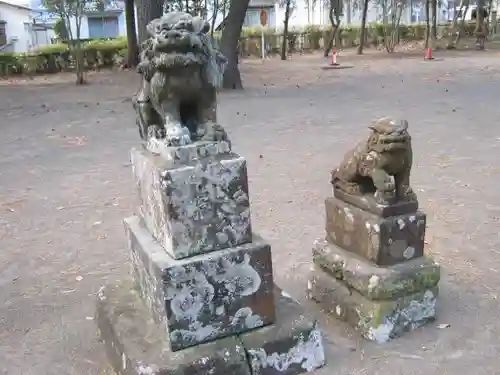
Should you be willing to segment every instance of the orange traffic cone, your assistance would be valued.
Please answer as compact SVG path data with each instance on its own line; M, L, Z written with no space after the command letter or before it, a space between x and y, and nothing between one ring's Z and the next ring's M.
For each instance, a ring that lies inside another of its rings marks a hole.
M335 49L332 49L331 63L329 64L332 66L336 66L341 65L337 63L337 53Z
M424 58L424 60L433 60L434 58L432 56L432 50L430 47L426 49L426 54Z

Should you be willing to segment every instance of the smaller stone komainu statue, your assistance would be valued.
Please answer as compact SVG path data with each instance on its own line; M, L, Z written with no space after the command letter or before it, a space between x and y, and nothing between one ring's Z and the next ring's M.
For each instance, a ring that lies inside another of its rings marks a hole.
M410 176L412 164L412 157L411 138L408 132L408 124L407 120L395 121L389 118L381 118L370 127L371 133L367 140L362 142L354 149L347 153L339 167L332 171L332 182L334 189L352 196L360 196L370 199L374 199L378 205L388 205L400 202L416 202L417 198L410 185Z
M205 20L182 12L172 12L150 22L147 27L149 37L141 46L140 62L137 69L142 76L141 88L133 100L134 107L137 113L137 121L141 138L146 141L152 137L164 140L167 146L182 146L198 140L216 141L228 139L223 128L215 123L216 92L221 83L227 59L212 45L212 39L207 34L210 26Z

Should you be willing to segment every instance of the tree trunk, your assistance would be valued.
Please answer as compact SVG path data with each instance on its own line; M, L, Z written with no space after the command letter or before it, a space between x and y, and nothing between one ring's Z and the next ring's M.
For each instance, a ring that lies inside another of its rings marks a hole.
M437 0L432 0L432 26L431 30L432 46L434 48L436 47L437 37L437 10L438 12L437 5Z
M332 30L331 35L326 44L324 50L324 57L328 57L331 50L333 49L335 40L336 40L337 30L338 30L337 26L333 24L332 26L331 24Z
M478 0L477 2L476 15L476 26L475 30L476 38L476 48L479 50L484 50L484 44L486 36L484 21L484 0Z
M217 15L219 11L219 1L217 0L213 0L213 8L211 22L211 28L210 33L213 39L213 37L215 29L215 25L217 17ZM221 0L224 2L227 0Z
M243 89L240 73L238 66L238 45L241 32L250 0L231 0L225 25L222 31L220 46L221 51L227 59L227 64L223 79L223 88L230 89Z
M147 24L154 19L161 17L163 14L163 2L155 0L137 0L137 26L138 42L141 43L145 41L148 37L146 29Z
M465 31L465 26L466 16L468 12L469 6L469 2L467 1L465 8L462 14L462 16L458 30L456 34L456 38L454 43L455 47L457 47L460 39L463 33L464 35Z
M190 9L189 8L189 0L185 0L185 12L189 13Z
M281 59L282 60L287 60L287 56L288 36L288 27L290 14L291 4L291 0L286 0L285 11L284 25L282 42Z
M84 57L80 39L81 35L81 26L82 14L77 13L75 17L76 21L76 39L74 42L75 59L76 69L76 84L81 85L85 84L84 69Z
M78 39L74 41L75 60L76 76L76 84L78 85L82 85L86 83L85 81L84 72L84 59L83 52L81 46L81 42L78 37Z
M454 41L456 36L455 33L459 32L457 28L459 15L461 15L464 11L464 4L465 4L464 0L461 0L458 11L457 12L455 8L455 11L450 29L449 28L448 40L446 48L449 49L453 49L455 48Z
M387 1L389 0L382 0L382 21L383 25L389 24L388 23L388 18Z
M331 37L328 42L325 46L324 51L324 57L328 57L330 52L337 41L337 34L339 30L340 23L339 14L340 11L333 7L336 7L338 3L330 0L329 18L332 29Z
M352 7L351 0L347 0L346 3L346 21L347 25L349 25L351 24L352 14Z
M129 69L137 66L138 62L138 46L136 29L135 20L135 11L134 0L125 0L125 16L127 36L127 48L128 52L127 61L127 65Z
M426 49L429 48L429 41L431 32L430 27L430 20L431 22L430 15L430 2L435 0L426 0L425 3L425 14L426 20L425 39L425 47Z
M360 42L358 46L357 52L358 56L362 54L366 36L366 25L367 13L369 2L369 0L364 0L362 18L360 36Z

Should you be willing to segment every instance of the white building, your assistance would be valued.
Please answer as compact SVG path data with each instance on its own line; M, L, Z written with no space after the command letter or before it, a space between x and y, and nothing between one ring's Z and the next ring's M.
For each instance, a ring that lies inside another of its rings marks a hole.
M296 0L297 5L289 21L289 27L303 27L309 25L330 25L329 14L328 1L321 0L317 0L315 6L312 5L312 1L302 0ZM404 9L401 20L401 24L408 24L421 22L425 22L424 5L425 0L407 0L407 4ZM356 1L344 0L341 22L345 25L361 25L362 9L358 6L354 6L355 3L361 5L363 1ZM382 21L383 10L380 5L383 0L378 1L370 1L367 16L367 22ZM275 0L275 24L269 26L282 27L285 15L285 9L279 6ZM438 15L438 22L444 22L448 20L450 16L448 9L448 0L438 2L441 6ZM258 24L258 18L253 24ZM391 0L386 0L389 5Z
M41 45L50 44L51 39L54 35L49 25L43 23L40 18L41 12L35 11L29 7L0 0L0 51L5 52L13 52L20 53L27 52Z
M120 36L126 36L126 28L124 6L123 2L117 1L112 4L114 5L108 7L102 12L89 12L83 16L80 28L80 39L90 39L113 38ZM76 38L76 21L73 17L71 21L71 29L73 38Z

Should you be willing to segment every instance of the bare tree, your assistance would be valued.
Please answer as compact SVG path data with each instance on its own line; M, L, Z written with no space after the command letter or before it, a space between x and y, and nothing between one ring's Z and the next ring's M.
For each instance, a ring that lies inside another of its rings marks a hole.
M75 60L76 80L76 84L79 85L85 84L84 69L84 58L81 37L81 28L83 16L88 13L104 10L104 1L86 0L44 0L44 6L50 11L58 15L65 23L69 39L69 47ZM75 30L72 29L73 22L74 20Z
M486 37L488 33L487 28L486 22L484 21L485 17L485 0L477 0L476 17L476 26L475 30L476 38L476 48L479 50L484 50L484 46Z
M250 0L231 0L229 7L229 11L226 20L222 33L220 45L221 51L227 59L227 64L223 79L223 87L227 89L243 89L240 72L238 66L238 46L242 28Z
M384 42L386 50L390 53L394 52L395 46L399 43L400 35L399 35L401 19L403 11L407 5L406 0L382 0L385 4L386 9L388 9L388 14L387 21L383 24L384 36Z
M132 68L137 66L138 62L138 45L136 28L135 19L135 11L134 0L125 0L125 19L127 34L127 52L128 50L127 62L128 68Z
M364 43L365 45L366 31L366 26L367 12L369 4L369 0L364 0L363 3L363 7L362 18L360 36L360 42L357 50L357 54L361 55L363 53Z
M212 37L215 30L215 24L217 19L217 15L218 15L220 9L219 0L213 0L212 3L212 13L210 21L211 25L211 33ZM224 0L223 0L221 1L226 1Z
M431 1L432 9L432 24L431 31L432 47L434 48L436 47L437 39L437 20L438 4L438 0L429 0Z
M446 48L449 49L454 49L459 41L461 32L460 27L464 28L465 16L468 11L469 5L469 0L461 0L458 11L455 11L451 26L449 30L448 37L448 42ZM459 26L459 19L461 24Z
M161 0L136 0L137 10L138 41L140 43L144 42L147 38L147 34L146 27L148 23L154 19L158 18L162 16L164 12L164 2Z
M294 10L296 6L295 0L281 0L279 4L280 6L285 8L284 26L283 30L282 43L281 56L281 60L287 60L288 35L289 23L289 19Z
M431 28L430 23L431 19L430 14L430 2L434 0L425 0L425 16L426 20L425 39L425 47L426 49L429 48L429 43L431 31L430 28Z
M341 31L340 27L341 19L342 14L343 0L325 0L327 4L328 10L328 16L332 29L331 35L328 42L325 46L324 52L324 56L327 58L334 45L341 48Z

